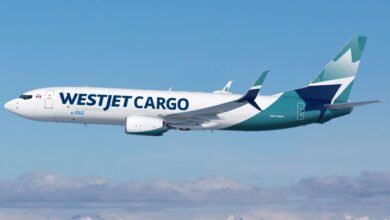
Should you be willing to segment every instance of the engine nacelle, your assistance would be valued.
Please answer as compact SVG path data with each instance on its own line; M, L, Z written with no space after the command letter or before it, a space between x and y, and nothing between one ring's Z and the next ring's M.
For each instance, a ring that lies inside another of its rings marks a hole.
M126 118L125 130L127 134L147 135L150 136L160 136L165 132L168 130L164 120L158 118L143 116L130 116Z

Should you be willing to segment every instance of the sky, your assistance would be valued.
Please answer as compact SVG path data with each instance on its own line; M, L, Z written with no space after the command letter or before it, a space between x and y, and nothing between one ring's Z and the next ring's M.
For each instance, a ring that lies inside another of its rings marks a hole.
M294 1L20 1L0 1L0 101L4 103L31 89L53 86L91 86L152 89L211 92L222 88L228 80L234 80L231 91L243 94L263 70L271 70L261 93L267 95L302 87L316 77L322 68L352 36L367 36L368 40L350 98L354 101L381 99L383 103L355 109L352 114L322 125L317 124L291 129L264 132L202 131L171 131L158 138L126 135L122 126L63 124L36 122L17 117L4 109L0 110L0 219L24 219L27 215L36 219L66 219L71 217L97 219L176 219L297 219L322 219L384 218L389 216L390 192L389 103L390 97L388 65L390 46L389 14L390 4L386 1Z

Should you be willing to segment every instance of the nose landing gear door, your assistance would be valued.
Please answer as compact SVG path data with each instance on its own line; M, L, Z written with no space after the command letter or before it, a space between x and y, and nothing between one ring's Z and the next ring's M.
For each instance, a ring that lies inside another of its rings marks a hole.
M52 90L47 90L46 93L45 97L44 108L48 109L52 109L53 107L53 101L54 91Z

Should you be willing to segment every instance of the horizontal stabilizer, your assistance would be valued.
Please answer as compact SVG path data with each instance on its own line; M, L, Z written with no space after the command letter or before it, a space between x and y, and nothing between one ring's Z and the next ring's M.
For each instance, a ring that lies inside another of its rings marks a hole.
M342 109L346 109L361 106L375 103L382 102L381 100L373 100L373 101L355 102L343 103L335 104L331 104L326 106L327 109L333 109L337 110Z

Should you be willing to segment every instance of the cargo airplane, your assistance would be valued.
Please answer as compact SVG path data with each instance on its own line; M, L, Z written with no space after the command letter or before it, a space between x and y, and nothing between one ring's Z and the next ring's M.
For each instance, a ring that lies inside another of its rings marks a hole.
M367 38L363 37L353 37L325 67L315 79L305 87L294 90L268 96L259 94L268 71L263 72L253 85L244 95L234 94L228 92L232 82L230 80L222 90L211 93L168 91L83 87L55 87L38 89L26 92L19 97L6 103L4 107L9 111L25 118L41 121L92 124L123 125L127 134L158 136L169 130L224 130L247 131L260 131L289 128L316 123L325 123L332 119L349 114L355 107L377 102L379 101L350 102L349 97Z

